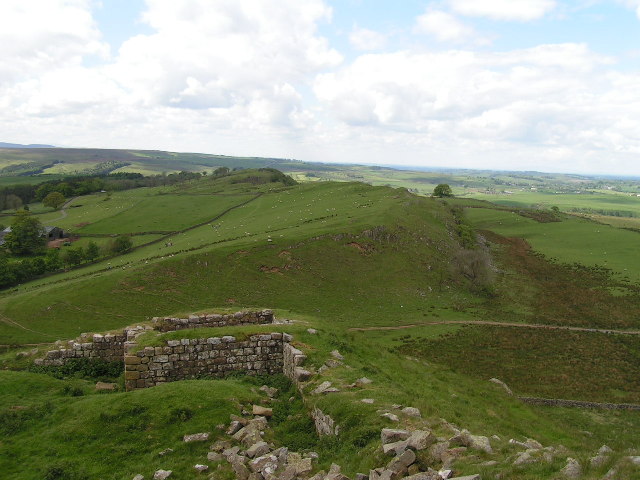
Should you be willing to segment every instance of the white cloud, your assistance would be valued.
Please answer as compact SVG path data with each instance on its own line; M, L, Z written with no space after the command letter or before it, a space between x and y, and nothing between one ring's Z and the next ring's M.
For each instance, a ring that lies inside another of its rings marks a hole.
M103 42L91 14L90 0L3 0L0 5L0 84L22 79L31 75L39 75L42 71L71 65L80 65L85 56L98 55L105 57L108 53L108 46Z
M609 159L612 151L630 158L640 152L640 141L633 132L640 130L640 121L636 113L640 107L640 91L637 75L609 72L610 59L594 54L583 44L561 44L500 53L482 53L463 51L432 53L401 52L363 56L336 72L319 76L315 86L316 95L338 121L357 135L375 136L375 131L386 141L372 140L380 151L393 156L392 150L380 144L392 142L400 152L412 144L415 158L419 151L440 153L460 160L466 158L477 167L488 166L477 163L479 158L490 158L491 166L503 161L503 168L514 167L529 154L528 164L530 169L534 157L539 169L572 171L568 156L559 164L559 152L572 152L574 157L591 158L600 155Z
M450 42L459 43L472 40L478 43L486 43L486 40L481 38L472 28L459 21L455 16L443 11L431 10L417 17L415 30L419 33L429 34L434 36L439 42Z
M386 35L376 31L356 26L355 25L349 36L349 40L352 47L358 50L365 51L377 50L382 48L386 45L387 39Z
M251 101L257 95L270 95L274 88L305 81L307 75L326 68L336 66L341 60L341 55L329 47L327 41L316 33L316 22L330 18L331 10L319 0L304 2L289 0L269 4L259 0L220 0L213 3L206 0L192 0L177 2L147 0L148 9L144 16L146 22L155 30L154 34L137 36L125 42L111 72L126 88L147 104L158 104L189 108L222 108Z
M529 21L541 18L546 14L554 10L557 5L555 0L448 0L450 7L456 12L460 14L469 16L486 17L497 20L518 21Z

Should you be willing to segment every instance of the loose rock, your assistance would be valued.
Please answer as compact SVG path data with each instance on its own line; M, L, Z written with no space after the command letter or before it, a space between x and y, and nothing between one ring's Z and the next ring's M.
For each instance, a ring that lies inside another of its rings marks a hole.
M183 441L187 443L199 441L205 441L209 439L210 433L206 432L202 433L198 433L194 434L186 435L183 437Z
M271 451L269 446L266 442L262 441L254 444L246 450L246 455L251 458L259 457Z
M272 408L269 408L257 405L253 405L252 408L252 414L266 417L270 417L274 414Z
M421 416L420 410L416 408L412 407L406 407L402 409L402 413L406 415L411 417L420 418Z
M568 457L567 460L567 465L562 469L560 473L566 477L570 479L575 479L579 478L582 474L582 468L579 462L575 459Z
M388 429L386 428L381 430L381 441L383 445L386 444L396 442L402 440L406 440L412 435L407 430L393 429Z
M385 413L380 416L388 419L393 422L399 422L399 418L397 415L390 413Z
M155 472L153 478L155 480L164 480L168 478L172 475L172 471L168 469L168 471L160 469Z

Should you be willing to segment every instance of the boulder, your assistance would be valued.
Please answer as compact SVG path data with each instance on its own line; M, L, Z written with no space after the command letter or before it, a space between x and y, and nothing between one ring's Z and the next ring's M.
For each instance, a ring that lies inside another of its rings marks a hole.
M405 450L402 454L398 456L389 462L386 469L392 472L392 480L396 480L400 478L406 474L408 467L416 461L416 457L415 453L411 450Z
M457 447L455 448L451 448L445 451L441 456L443 464L443 469L447 469L451 468L454 462L460 457L464 455L467 450L467 447Z
M340 466L336 464L332 464L328 473L325 477L324 480L350 480L345 475L341 473L341 468Z
M494 452L493 451L489 440L487 436L474 435L470 434L467 430L463 430L449 440L451 444L465 446L473 449L485 451L485 452L490 454Z
M384 444L382 448L385 455L397 456L400 455L407 449L408 443L405 439L401 441Z
M263 476L272 475L274 474L278 467L278 459L275 455L267 454L256 458L249 462L249 468L254 472L263 474Z
M328 381L324 381L326 382L323 382L310 393L317 395L318 395L325 392L327 389L331 388L332 383Z
M194 434L184 435L183 440L183 441L187 443L201 441L205 441L209 439L210 433L206 432L202 432L204 433L198 433Z
M439 442L431 446L428 451L430 458L435 462L442 462L443 455L446 453L449 448L449 443L445 441L446 442Z
M228 459L229 458L235 456L239 453L240 449L240 447L239 446L235 446L226 449L222 451L222 456Z
M539 460L531 454L536 452L533 450L528 450L518 454L512 464L515 466L519 466L524 465L535 463Z
M252 414L255 415L267 417L271 417L273 415L273 411L272 408L269 408L257 405L253 405L252 408Z
M249 480L250 472L246 465L240 460L241 457L236 456L231 460L231 465L234 472L237 480Z
M324 480L326 474L324 470L321 470L307 480Z
M579 462L575 459L568 457L566 466L559 472L567 478L572 479L579 479L582 475L582 468Z
M367 404L372 404L376 401L374 399L368 398L364 398L366 399L362 399L361 402Z
M303 476L310 472L313 468L312 462L312 458L307 457L303 458L299 453L291 452L288 457L287 461L288 465L294 468L296 475Z
M536 440L534 439L528 438L524 443L525 446L529 449L542 449L544 448L542 444Z
M412 432L407 441L407 446L412 449L418 451L424 450L432 445L437 442L436 436L430 431L421 430L417 430Z
M194 467L194 469L200 473L207 471L210 468L206 465L200 464L196 464Z
M344 359L343 355L340 354L338 350L334 350L330 353L332 357L340 361L343 361Z
M610 454L614 452L611 448L604 444L598 451L596 455L590 459L590 464L592 468L598 468L604 465L610 458Z
M634 465L639 466L640 466L640 456L626 456L628 457L624 457Z
M244 426L238 421L232 421L226 431L226 434L231 436L238 432Z
M421 418L421 413L419 409L412 407L406 407L401 410L404 414L408 416L417 418Z
M411 437L411 433L406 430L396 429L392 429L384 428L381 432L381 441L383 445L389 443L393 443L402 440L406 440Z
M312 328L308 328L307 331L308 333L313 335L317 334L317 330Z
M134 476L132 480L144 480L144 476L140 474L138 474Z
M267 394L268 397L272 398L276 397L278 393L278 389L276 388L270 387L266 385L264 385L258 390L262 391Z
M355 385L359 387L363 387L364 386L372 383L372 380L371 380L366 377L363 377L356 380Z
M444 478L437 473L437 472L430 471L428 472L422 472L418 473L408 476L404 477L403 480L441 480Z
M224 458L222 454L217 452L208 452L207 456L207 460L213 462L219 462L223 460L224 460Z
M293 480L296 476L296 472L295 468L291 466L287 466L278 476L277 479L280 480Z
M164 480L168 478L172 475L172 471L170 470L165 470L159 469L161 470L158 470L154 473L153 480Z
M218 440L210 446L210 450L216 452L222 452L232 446L230 442L225 440Z
M246 455L250 458L259 457L269 452L270 448L268 444L265 441L261 441L254 444L246 450Z
M380 415L382 416L380 417L386 418L393 422L399 422L399 418L397 415L390 413L384 413Z

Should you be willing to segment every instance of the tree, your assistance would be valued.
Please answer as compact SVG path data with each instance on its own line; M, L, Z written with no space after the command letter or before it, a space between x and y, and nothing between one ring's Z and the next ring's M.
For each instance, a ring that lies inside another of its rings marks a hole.
M85 257L87 261L92 261L99 257L100 251L98 246L95 242L91 241L87 245L85 253Z
M52 249L48 249L45 258L46 271L54 271L59 270L62 266L62 262L60 258L60 254L59 249L55 248L50 248Z
M213 171L213 175L216 176L224 176L229 174L230 170L228 167L219 167Z
M441 197L439 198L448 197L452 197L453 193L451 187L447 184L439 184L434 188L433 195L435 197Z
M59 192L50 192L43 200L43 204L44 206L53 208L57 210L64 204L66 200L64 196Z
M38 253L43 249L46 243L46 238L42 224L36 218L31 216L28 212L20 211L16 216L11 226L11 231L5 237L5 244L12 253L18 255L25 255Z
M126 252L131 249L133 245L130 237L126 236L118 236L113 242L110 249L114 253L121 254Z
M62 258L63 262L72 266L79 265L85 258L85 253L82 247L73 247L63 251Z

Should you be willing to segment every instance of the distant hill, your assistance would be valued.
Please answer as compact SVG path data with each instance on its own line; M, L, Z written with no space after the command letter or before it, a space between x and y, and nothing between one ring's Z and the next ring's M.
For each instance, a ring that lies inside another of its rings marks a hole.
M27 145L10 143L0 142L0 148L26 149L37 148L55 148L55 147L51 145L39 144L29 144Z

